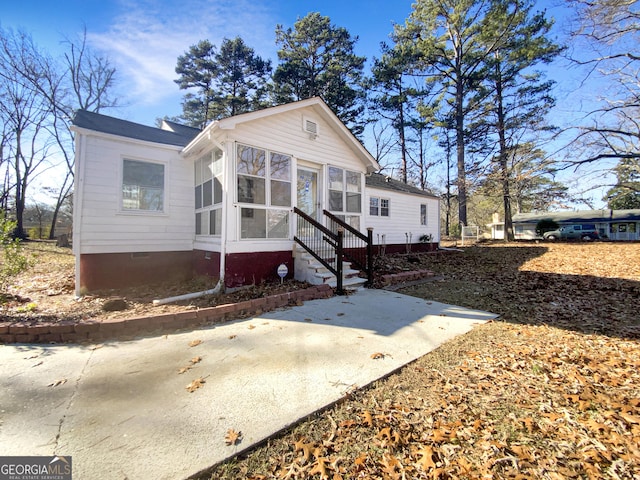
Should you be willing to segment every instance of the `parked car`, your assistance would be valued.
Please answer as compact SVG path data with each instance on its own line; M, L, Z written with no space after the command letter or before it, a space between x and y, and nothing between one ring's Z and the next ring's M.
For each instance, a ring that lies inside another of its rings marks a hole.
M579 225L566 225L552 231L545 232L542 237L546 240L554 240L559 239L563 240L576 239L580 239L585 241L596 240L600 238L597 228L594 224L583 224Z

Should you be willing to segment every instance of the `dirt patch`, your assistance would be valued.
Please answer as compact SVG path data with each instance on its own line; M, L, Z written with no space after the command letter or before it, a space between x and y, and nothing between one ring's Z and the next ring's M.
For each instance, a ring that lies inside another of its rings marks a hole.
M44 322L75 321L86 319L116 318L121 319L180 312L259 298L309 287L308 283L293 281L266 283L236 290L228 293L204 296L186 301L162 305L154 305L152 300L167 298L194 292L206 291L216 286L208 280L202 277L188 282L162 284L133 288L97 291L79 298L75 298L75 264L74 257L70 249L57 247L50 242L28 242L23 245L27 254L33 261L30 269L16 278L9 289L8 295L0 305L0 318L5 321L18 321L30 323ZM114 299L122 299L126 305L125 310L105 311L104 306Z

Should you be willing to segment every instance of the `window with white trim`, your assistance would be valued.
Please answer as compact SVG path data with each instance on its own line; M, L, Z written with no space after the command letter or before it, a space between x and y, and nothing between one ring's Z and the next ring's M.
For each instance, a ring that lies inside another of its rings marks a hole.
M195 163L195 196L196 218L196 235L210 235L217 236L221 235L222 217L222 202L223 194L222 190L223 164L223 152L218 147L211 152L198 159Z
M360 215L362 211L362 173L351 171L336 167L330 166L328 169L329 180L328 184L329 198L329 210L338 217L354 228L360 230Z
M425 204L421 204L420 207L420 224L426 226L428 223L427 209L427 205Z
M292 156L246 145L237 144L236 153L237 200L240 205L240 227L242 239L257 238L289 238L290 234L289 221L289 211L292 200L291 172L292 168Z
M390 200L388 199L377 197L370 197L370 201L369 212L371 216L380 216L389 217Z
M122 209L126 211L139 211L160 213L164 211L165 173L165 164L129 159L123 159L122 170Z

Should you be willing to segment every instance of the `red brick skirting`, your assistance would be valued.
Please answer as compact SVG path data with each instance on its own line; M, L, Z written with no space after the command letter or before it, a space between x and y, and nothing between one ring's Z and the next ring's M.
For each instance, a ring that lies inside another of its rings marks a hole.
M206 325L272 310L305 301L333 297L333 291L329 285L323 284L304 289L241 302L194 310L143 317L119 319L89 319L77 322L65 322L29 324L22 322L0 322L0 343L75 343L101 341L129 337L137 335L160 334L178 329L191 329Z

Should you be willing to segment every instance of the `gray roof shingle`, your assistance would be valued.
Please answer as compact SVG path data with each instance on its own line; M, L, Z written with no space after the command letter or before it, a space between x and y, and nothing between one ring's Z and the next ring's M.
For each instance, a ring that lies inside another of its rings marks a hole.
M373 173L366 176L366 185L373 188L377 188L400 192L413 194L428 197L439 198L432 193L394 179L388 176L378 173Z
M184 147L200 132L200 130L171 122L172 131L144 125L84 110L78 110L73 120L73 125L82 128L104 133L140 140Z

